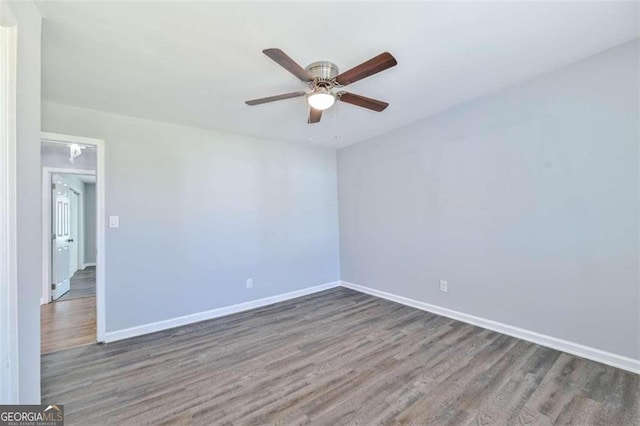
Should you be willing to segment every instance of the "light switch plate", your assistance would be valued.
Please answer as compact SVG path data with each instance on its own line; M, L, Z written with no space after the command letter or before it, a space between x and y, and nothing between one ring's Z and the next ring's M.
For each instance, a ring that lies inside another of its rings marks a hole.
M118 228L119 226L119 216L109 216L109 227L112 228Z

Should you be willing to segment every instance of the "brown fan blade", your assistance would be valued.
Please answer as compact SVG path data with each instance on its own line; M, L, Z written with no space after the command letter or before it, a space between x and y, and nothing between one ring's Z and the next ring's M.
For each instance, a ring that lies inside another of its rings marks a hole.
M299 79L304 82L309 82L313 80L313 76L303 68L299 65L291 58L285 53L281 50L276 48L264 49L263 53L295 76Z
M335 79L341 85L345 86L397 65L396 59L388 52L385 52L349 70L338 75Z
M322 110L318 110L313 108L310 108L309 113L308 124L311 124L320 122L322 115Z
M339 100L343 102L349 103L357 106L380 112L387 108L389 104L385 102L374 99L351 93L347 92L339 92Z
M251 106L256 105L287 99L292 98L304 96L306 93L301 91L299 92L295 92L257 99L250 100L245 102L246 104Z

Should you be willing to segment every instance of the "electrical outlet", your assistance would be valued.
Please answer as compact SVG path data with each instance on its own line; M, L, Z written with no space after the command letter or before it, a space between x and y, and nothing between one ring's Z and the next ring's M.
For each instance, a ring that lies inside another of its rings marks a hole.
M253 282L252 278L250 278L246 280L246 288L252 288L253 286Z
M440 280L440 291L445 292L449 291L448 290L448 285L447 281L443 280Z

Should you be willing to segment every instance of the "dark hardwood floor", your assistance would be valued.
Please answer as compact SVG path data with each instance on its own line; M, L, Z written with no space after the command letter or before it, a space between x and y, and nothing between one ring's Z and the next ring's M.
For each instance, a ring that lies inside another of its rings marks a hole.
M89 345L42 355L42 385L43 403L65 404L66 425L133 424L313 424L324 425L357 424L511 425L518 424L545 425L558 424L623 426L640 424L640 376L473 326L343 288L338 288L242 313L104 345Z
M96 266L89 266L82 270L78 270L70 279L70 290L58 299L57 301L63 301L86 297L95 297L96 293Z

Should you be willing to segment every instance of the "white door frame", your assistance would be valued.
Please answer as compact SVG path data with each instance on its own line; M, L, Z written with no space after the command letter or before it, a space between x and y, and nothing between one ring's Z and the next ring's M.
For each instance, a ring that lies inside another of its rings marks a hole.
M16 196L17 192L16 179L16 76L17 56L17 23L6 2L0 0L0 175L0 404L17 404L19 399L18 367L19 363L18 326L17 245Z
M52 282L51 271L52 249L52 238L53 230L51 229L52 219L52 193L53 175L62 174L90 175L95 176L96 172L92 170L67 168L42 167L42 224L43 236L42 253L43 257L42 262L43 269L42 294L40 301L41 305L51 302L52 298L51 286ZM79 192L79 199L78 220L84 222L80 219L84 213L81 204L83 201L83 191L77 191L70 188L69 191ZM77 264L81 266L79 259ZM78 245L78 252L81 250ZM85 236L82 234L81 239Z
M78 270L84 269L84 260L85 240L84 242L85 234L84 229L85 225L85 221L84 194L84 181L83 183L83 188L77 191L73 189L71 190L77 194L78 199L77 212L76 210L77 219L77 257L76 255Z
M45 132L41 132L41 142L50 142L68 144L92 145L96 147L97 162L96 173L96 247L97 251L96 258L96 320L97 342L105 342L105 236L106 232L105 209L105 140L99 139L74 136ZM47 288L49 288L51 231L51 222L48 218L50 214L50 206L44 201L45 194L50 201L51 193L50 179L51 173L45 173L43 168L43 257L43 286L46 278ZM75 169L49 169L54 170L58 173L89 174L87 170ZM47 174L49 178L49 185L45 183Z

